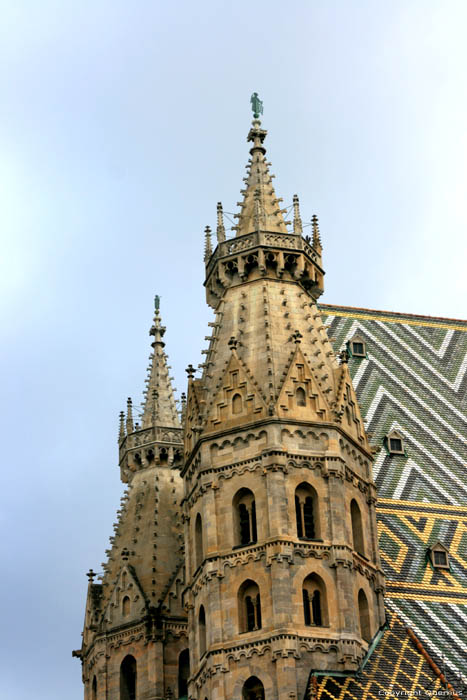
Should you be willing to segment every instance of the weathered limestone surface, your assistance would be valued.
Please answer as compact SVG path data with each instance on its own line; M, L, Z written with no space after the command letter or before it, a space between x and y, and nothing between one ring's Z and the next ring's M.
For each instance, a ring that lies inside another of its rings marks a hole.
M207 299L216 312L201 378L189 367L188 397L182 407L183 429L177 413L166 361L158 303L151 333L154 339L141 425L135 423L131 401L121 420L119 443L121 478L128 485L101 584L90 579L81 656L86 697L98 700L167 700L183 696L195 700L297 700L303 698L311 670L350 671L357 669L373 637L384 622L384 583L376 540L375 489L371 475L372 454L344 356L336 358L315 302L323 289L322 246L316 217L312 218L312 237L304 237L297 196L293 202L293 231L289 233L273 187L263 144L266 134L256 119L247 138L252 144L235 239L227 240L220 203L217 210L217 247L213 250L208 227L205 245ZM123 673L128 655L133 666Z

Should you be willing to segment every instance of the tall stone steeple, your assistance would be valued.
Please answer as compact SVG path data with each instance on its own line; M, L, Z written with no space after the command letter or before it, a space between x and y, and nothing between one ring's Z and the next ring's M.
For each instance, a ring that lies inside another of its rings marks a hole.
M190 698L267 698L271 700L303 697L310 670L348 671L357 669L373 637L384 622L383 583L376 537L375 490L371 475L372 455L344 356L336 358L315 302L323 290L322 248L317 219L313 218L313 238L303 237L298 198L294 196L294 229L289 234L271 182L264 144L266 133L256 117L247 138L253 144L235 237L228 240L219 235L217 248L206 259L206 295L216 314L201 378L196 380L190 372L185 429L184 497L187 589L185 595L192 655Z
M164 654L178 658L187 645L181 596L184 578L184 547L180 503L182 496L182 482L179 471L183 453L182 430L176 407L163 340L165 329L161 323L159 300L156 296L155 316L150 332L153 338L147 382L141 417L137 415L130 398L127 402L127 414L120 413L118 445L121 480L128 485L119 508L100 583L93 583L94 572L90 578L82 649L75 653L82 658L86 700L129 700L137 696L165 700L165 685L176 689L178 682L176 666L164 669Z

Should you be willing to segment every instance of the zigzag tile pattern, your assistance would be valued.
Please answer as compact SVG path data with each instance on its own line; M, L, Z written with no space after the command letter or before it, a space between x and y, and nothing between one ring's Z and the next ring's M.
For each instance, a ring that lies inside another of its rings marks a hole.
M467 503L466 463L467 459L467 422L465 413L467 405L467 322L434 320L430 321L425 317L409 317L381 312L370 312L321 305L326 324L336 350L342 350L348 341L357 333L365 339L368 358L350 358L349 366L368 431L373 434L372 443L381 447L373 470L380 497L417 501L429 501L455 505ZM399 429L404 436L408 456L389 456L383 446L384 436L393 429Z
M342 350L356 333L366 341L367 358L350 358L349 366L367 429L372 434L371 443L380 448L374 466L374 475L379 494L378 513L379 538L383 567L387 577L387 605L408 625L412 627L449 676L467 688L467 421L467 322L321 305L324 321L336 351ZM450 552L451 572L434 571L426 558L427 548L438 540L444 543ZM393 428L403 433L407 455L389 456L383 445L384 438Z

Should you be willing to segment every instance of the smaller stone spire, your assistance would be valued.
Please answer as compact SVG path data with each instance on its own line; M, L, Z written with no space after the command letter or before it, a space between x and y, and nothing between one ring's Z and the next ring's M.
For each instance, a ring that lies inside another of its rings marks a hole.
M128 435L134 431L134 427L132 409L132 399L128 396L127 402L127 406L126 427L126 431Z
M313 247L317 252L322 253L322 247L319 228L318 219L317 215L312 215L312 226L313 236L312 243Z
M223 213L223 207L221 202L217 202L217 237L218 243L225 241L226 237L224 222Z
M125 415L123 411L121 411L119 415L119 440L121 441L125 436Z
M299 205L299 200L298 195L294 194L293 197L293 205L294 215L293 226L294 234L298 235L302 235L303 231L302 221L301 219Z
M234 215L238 220L238 225L234 227L236 231L236 236L240 236L260 230L277 233L288 233L287 228L283 215L286 210L280 208L279 203L281 199L277 198L272 183L273 176L269 172L269 164L265 157L266 151L264 144L267 131L262 129L260 120L255 117L246 140L253 144L250 150L251 157L247 165L247 177L243 179L247 185L240 191L244 198L238 204L241 208L240 213ZM256 93L252 97L252 106L255 115L261 113L262 104Z
M149 333L153 337L151 363L147 380L146 396L143 407L142 428L145 429L156 425L179 428L180 426L169 370L167 363L167 357L164 351L165 344L163 340L166 329L161 323L160 308L160 296L155 296L155 313L152 326Z
M186 394L183 392L181 395L181 419L182 425L184 425L186 416L186 404L187 406L186 398Z
M207 263L211 257L212 253L211 236L211 230L209 226L205 226L205 240L204 259L205 263Z

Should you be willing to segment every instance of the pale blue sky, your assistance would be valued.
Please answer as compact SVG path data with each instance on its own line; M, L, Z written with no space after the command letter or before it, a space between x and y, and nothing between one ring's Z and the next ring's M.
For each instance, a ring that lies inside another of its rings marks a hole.
M467 125L467 4L462 0L360 0L224 2L85 0L2 0L0 27L0 195L2 354L4 471L1 519L6 559L1 580L4 627L0 695L9 700L77 700L82 697L79 662L71 659L71 650L80 646L88 568L100 570L121 491L117 466L117 417L129 394L140 400L147 360L154 293L161 294L168 350L178 390L185 390L185 366L200 363L210 313L203 302L203 226L215 224L216 201L222 200L227 211L235 211L248 154L249 96L256 89L264 101L264 123L277 193L287 206L298 192L304 220L318 213L324 246L326 302L449 317L465 317L465 266Z

